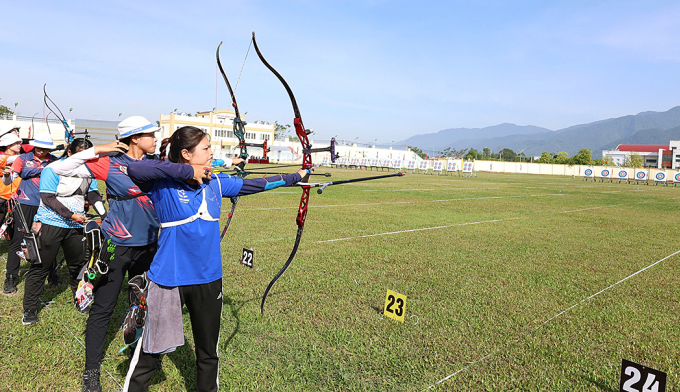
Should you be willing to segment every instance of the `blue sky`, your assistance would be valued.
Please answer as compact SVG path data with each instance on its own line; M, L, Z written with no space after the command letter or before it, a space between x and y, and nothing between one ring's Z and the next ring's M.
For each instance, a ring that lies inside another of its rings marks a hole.
M227 109L231 103L222 79L216 79L215 49L222 40L221 59L232 85L236 84L254 30L263 55L285 77L295 94L306 127L315 129L319 138L337 135L340 139L386 142L455 127L482 127L507 122L555 129L649 110L664 111L680 104L680 3L667 1L385 1L299 1L216 1L212 2L138 1L4 2L0 43L0 102L27 116L42 112L42 85L47 82L48 93L63 109L74 108L70 118L113 120L138 113L154 121L173 110L193 112L213 109L217 85L218 109ZM264 67L251 47L235 94L247 121L264 120L292 125L293 114L288 96L279 81Z

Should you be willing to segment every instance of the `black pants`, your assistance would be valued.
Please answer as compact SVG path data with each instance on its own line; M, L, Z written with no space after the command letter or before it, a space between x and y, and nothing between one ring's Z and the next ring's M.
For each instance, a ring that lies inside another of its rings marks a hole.
M70 279L70 286L74 294L78 286L78 275L83 266L86 262L84 254L83 229L68 228L64 228L43 224L40 230L40 234L42 245L40 252L41 264L32 264L25 277L25 289L23 303L24 311L31 309L37 311L39 303L39 297L42 293L46 279L53 267L52 259L54 260L60 247L63 248L64 254L69 271Z
M218 390L218 376L219 370L218 351L219 336L222 307L222 278L206 284L183 286L178 287L182 304L186 306L189 312L195 346L196 366L196 391L203 392L213 392ZM142 351L142 337L136 348L127 375L123 392L134 391L148 391L150 380L160 359L160 354L149 354Z
M23 232L19 231L20 226L18 219L17 212L15 212L14 217L15 225L14 223L13 234L8 251L7 262L7 268L6 277L8 278L11 276L18 277L21 259L16 253L21 250L21 245L24 238ZM34 206L22 204L19 204L27 223L28 231L32 227L33 219L37 212L39 206ZM50 261L46 261L51 265L51 258Z
M142 274L148 270L157 249L157 243L134 247L116 246L113 259L109 265L109 272L101 277L94 289L94 298L87 322L85 339L86 345L86 369L99 369L107 331L110 319L115 307L123 283L127 284L126 271L130 277Z
M5 217L8 211L8 200L6 199L0 198L0 226L4 221Z

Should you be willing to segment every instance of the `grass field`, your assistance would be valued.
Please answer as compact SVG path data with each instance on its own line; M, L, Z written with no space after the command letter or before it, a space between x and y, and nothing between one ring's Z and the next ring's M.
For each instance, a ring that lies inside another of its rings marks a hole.
M220 386L224 391L329 391L421 391L433 385L432 390L463 391L618 391L621 361L625 358L668 373L668 391L680 390L680 295L680 254L662 259L679 251L680 188L593 182L563 177L481 173L475 178L415 175L327 188L320 196L313 189L305 230L297 257L269 295L263 316L259 308L262 292L290 254L297 228L294 222L301 191L294 187L241 198L229 232L223 244L224 302L220 348ZM21 325L23 281L16 296L0 296L0 391L79 391L85 351L67 329L82 340L86 318L74 310L67 285L47 289L41 299L55 302L39 312L40 323L26 327ZM185 312L186 346L162 359L162 370L153 377L151 391L192 390L194 385L193 341ZM120 332L112 322L103 367L104 390L120 390L128 365ZM404 324L381 315L387 288L407 296ZM243 247L255 248L255 267L251 269L237 263ZM337 179L377 174L365 171L329 169ZM125 298L122 294L113 320L118 321L124 313ZM60 272L62 283L68 279L64 268ZM1 242L0 251L6 253L7 243ZM620 281L653 264L648 270ZM226 199L223 211L231 206Z

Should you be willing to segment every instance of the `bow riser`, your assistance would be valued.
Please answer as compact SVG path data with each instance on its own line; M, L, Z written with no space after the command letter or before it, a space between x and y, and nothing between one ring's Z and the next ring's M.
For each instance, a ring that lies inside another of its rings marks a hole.
M302 119L298 117L294 119L294 124L298 138L299 138L303 148L303 158L302 169L309 169L313 167L311 156L309 152L311 149L311 145L309 141L308 135L306 131L302 122Z
M303 193L301 199L297 217L296 222L299 227L303 227L305 223L307 212L307 206L309 198L310 190L310 186L303 186L302 189Z

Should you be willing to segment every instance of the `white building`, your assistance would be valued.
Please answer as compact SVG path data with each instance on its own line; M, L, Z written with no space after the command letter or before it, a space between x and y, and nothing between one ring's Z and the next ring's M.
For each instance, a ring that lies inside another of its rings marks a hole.
M674 141L670 140L669 145L653 145L631 144L621 144L617 146L615 150L602 150L602 157L611 157L615 165L620 166L624 166L625 161L629 158L632 153L638 154L643 158L643 167L670 168L675 169L680 167L680 141Z
M212 147L216 158L224 159L237 156L239 152L237 139L233 133L233 121L236 112L229 110L200 112L196 116L174 113L160 115L160 131L156 133L159 147L162 139L169 136L176 130L183 126L194 126L203 130L210 135ZM247 143L261 144L266 140L270 150L268 156L272 162L302 162L302 148L299 141L274 140L274 125L264 121L254 121L246 124L245 138ZM390 147L378 147L374 145L363 145L340 140L336 144L336 152L340 157L355 158L365 158L385 160L422 160L415 153L407 149L394 149ZM0 131L7 130L20 125L21 137L28 138L40 133L49 131L58 145L64 142L64 128L60 120L52 119L46 122L39 118L34 118L33 125L30 117L14 116L9 119L0 119ZM77 134L87 130L95 146L113 141L118 133L117 126L120 121L109 121L78 119L66 121ZM330 140L309 139L314 149L329 146ZM248 151L251 156L263 157L263 149L250 146ZM312 153L313 162L321 162L324 156L329 157L329 152Z

